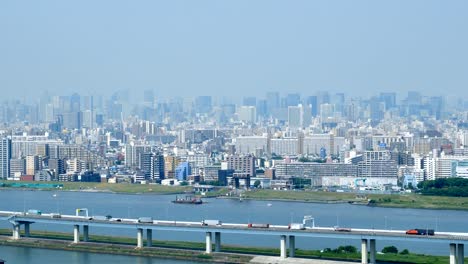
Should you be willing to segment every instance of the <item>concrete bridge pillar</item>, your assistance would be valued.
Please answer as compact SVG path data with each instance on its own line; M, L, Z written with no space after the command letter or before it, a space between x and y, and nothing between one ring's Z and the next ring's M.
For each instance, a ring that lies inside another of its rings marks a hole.
M458 244L457 251L457 264L464 264L464 244Z
M24 223L25 235L25 237L30 237L30 223Z
M449 263L452 264L457 264L456 261L456 244L454 243L450 243L450 250Z
M74 239L73 243L79 243L80 239L79 225L74 225Z
M289 257L293 258L294 256L295 258L295 236L290 235L289 238Z
M206 253L211 254L212 252L212 233L210 232L206 232Z
M147 238L146 245L148 247L152 247L152 229L147 229L147 235L146 233Z
M142 248L143 246L143 230L142 228L138 228L137 231L137 248Z
M376 262L376 241L375 239L371 239L369 240L370 254L370 263L375 264Z
M20 239L20 224L14 224L13 227L13 232L12 236L14 240L16 240Z
M281 235L280 238L280 257L282 258L286 258L286 235Z
M367 239L362 239L361 242L361 263L364 264L368 264L368 256L367 243Z
M83 241L88 242L89 240L89 226L87 225L83 225Z
M215 232L215 252L220 252L221 250L221 233L219 232Z

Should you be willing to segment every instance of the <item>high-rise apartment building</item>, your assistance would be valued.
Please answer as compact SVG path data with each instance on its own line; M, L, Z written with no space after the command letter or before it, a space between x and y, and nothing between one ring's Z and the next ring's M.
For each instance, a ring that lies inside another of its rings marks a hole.
M251 155L231 155L226 158L228 165L228 169L232 169L239 172L245 173L249 176L252 177L256 175L256 168L255 166L256 160L255 156Z
M0 144L0 178L5 179L9 177L10 175L10 162L12 151L12 143L11 138L7 137L5 137L1 139Z
M10 159L10 177L13 178L18 175L20 176L25 174L26 168L26 163L24 158L21 158L17 159Z
M28 155L26 158L26 175L35 175L36 171L40 170L39 157L35 155Z
M143 153L141 156L141 164L140 169L144 172L145 176L146 179L155 181L164 179L165 177L165 162L163 154L148 152L150 153Z

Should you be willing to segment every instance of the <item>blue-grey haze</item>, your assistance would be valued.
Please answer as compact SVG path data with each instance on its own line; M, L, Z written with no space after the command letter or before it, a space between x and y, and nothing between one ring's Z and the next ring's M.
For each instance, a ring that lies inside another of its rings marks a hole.
M444 93L458 95L468 87L468 34L468 2L463 0L445 1L427 0L399 1L311 1L307 0L287 1L260 0L220 1L211 0L203 1L125 1L109 0L59 1L45 0L41 1L1 1L0 6L0 88L3 98L23 97L30 98L46 90L56 94L70 94L75 91L81 94L107 94L119 89L129 89L140 95L144 89L154 89L158 97L209 95L263 95L267 91L299 92L306 95L318 90L342 91L352 94L367 95L376 91L395 91L401 93L410 90L421 91L428 95Z

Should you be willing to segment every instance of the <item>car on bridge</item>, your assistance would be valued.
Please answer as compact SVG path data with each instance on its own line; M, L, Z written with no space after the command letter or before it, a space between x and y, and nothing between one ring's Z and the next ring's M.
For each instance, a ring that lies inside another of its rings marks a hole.
M433 236L435 233L433 229L409 229L411 230L407 230L406 233L408 235L426 235Z
M343 232L350 232L352 231L351 228L345 228L337 226L334 226L334 231Z

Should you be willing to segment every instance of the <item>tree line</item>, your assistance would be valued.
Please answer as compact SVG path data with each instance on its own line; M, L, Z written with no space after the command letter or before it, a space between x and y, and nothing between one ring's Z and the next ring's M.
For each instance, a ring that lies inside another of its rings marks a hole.
M418 187L421 193L425 195L453 196L454 197L468 197L468 179L460 178L439 178L441 179L423 181L418 183Z

